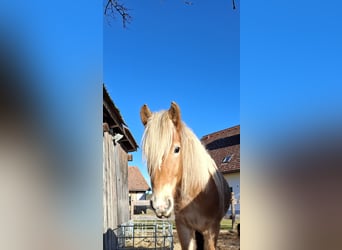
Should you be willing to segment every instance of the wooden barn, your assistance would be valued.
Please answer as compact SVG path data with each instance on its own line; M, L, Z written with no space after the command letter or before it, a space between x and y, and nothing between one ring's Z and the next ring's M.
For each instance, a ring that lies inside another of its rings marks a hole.
M108 250L115 248L115 235L112 230L130 219L128 182L128 161L133 159L129 153L137 150L138 146L120 112L110 97L104 85L103 87L103 219L104 249Z
M240 214L240 125L239 125L219 131L206 135L201 138L201 141L214 160L218 168L228 182L236 199L235 204L235 210L236 214Z

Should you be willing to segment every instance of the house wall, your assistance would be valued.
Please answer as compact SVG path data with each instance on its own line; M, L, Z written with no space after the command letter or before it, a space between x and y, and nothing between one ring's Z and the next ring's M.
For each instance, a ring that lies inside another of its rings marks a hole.
M129 195L131 199L131 203L130 210L132 212L131 217L132 219L134 214L135 213L140 214L143 210L143 213L146 213L146 210L147 206L145 205L136 205L138 204L133 202L135 201L146 200L146 192L130 192ZM134 212L133 211L131 205L135 204Z
M235 211L236 209L236 214L240 214L240 172L238 172L234 173L224 174L225 179L228 181L229 186L233 188L234 195L236 200ZM228 209L231 210L231 209L232 208Z
M143 193L137 193L136 196L137 200L146 200L146 193L145 192Z
M146 200L146 193L144 192L137 192L139 193L133 192L135 193L131 192L129 195L131 196L131 200Z

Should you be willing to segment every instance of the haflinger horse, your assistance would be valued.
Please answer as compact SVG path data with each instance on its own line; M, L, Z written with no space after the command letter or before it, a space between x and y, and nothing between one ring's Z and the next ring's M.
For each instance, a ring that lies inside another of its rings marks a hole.
M181 119L180 107L173 101L169 110L152 113L149 109L147 105L143 105L140 111L141 120L145 128L142 143L143 154L146 161L152 185L152 193L151 204L158 218L169 217L174 208L176 226L182 249L215 249L220 228L220 221L226 213L229 207L230 201L229 185L217 168L215 163L199 140L191 130L185 124Z

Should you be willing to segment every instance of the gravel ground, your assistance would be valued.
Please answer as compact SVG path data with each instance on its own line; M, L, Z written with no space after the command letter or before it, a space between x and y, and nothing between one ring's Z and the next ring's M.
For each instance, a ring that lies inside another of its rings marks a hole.
M240 239L238 236L236 231L221 230L219 236L217 246L217 250L239 250L240 248ZM175 229L173 233L174 239L174 250L181 250L181 248L176 230Z

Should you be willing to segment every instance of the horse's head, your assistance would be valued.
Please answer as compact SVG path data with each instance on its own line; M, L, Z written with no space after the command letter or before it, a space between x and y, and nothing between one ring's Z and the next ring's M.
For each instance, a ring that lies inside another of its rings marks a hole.
M180 133L182 125L179 106L173 101L169 110L153 113L149 109L146 104L142 107L140 112L141 120L145 128L143 140L143 151L147 164L151 179L153 195L152 194L151 204L155 212L158 217L168 217L170 216L174 206L174 199L177 187L181 180L182 164L181 156L182 152L181 138Z

